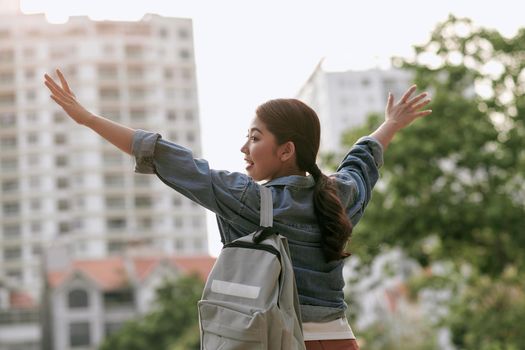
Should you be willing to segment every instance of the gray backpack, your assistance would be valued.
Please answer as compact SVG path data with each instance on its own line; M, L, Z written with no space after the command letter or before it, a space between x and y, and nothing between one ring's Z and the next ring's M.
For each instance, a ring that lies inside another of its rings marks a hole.
M256 232L240 238L224 246L207 280L202 297L198 304L200 326L201 350L237 350L267 349L272 350L281 349L286 350L305 349L297 290L286 237L280 235L272 228L273 214L271 189L260 185L261 205L260 227Z

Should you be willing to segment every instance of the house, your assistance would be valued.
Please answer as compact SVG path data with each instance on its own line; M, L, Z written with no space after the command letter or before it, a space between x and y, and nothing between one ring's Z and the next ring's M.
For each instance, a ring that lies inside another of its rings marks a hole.
M171 256L139 255L131 255L85 260L76 260L60 269L48 270L47 276L48 286L49 318L52 338L48 346L55 350L78 349L96 349L105 337L119 330L124 323L148 312L151 308L156 289L167 279L174 279L187 274L196 273L205 281L215 261L213 257L205 256L175 257Z

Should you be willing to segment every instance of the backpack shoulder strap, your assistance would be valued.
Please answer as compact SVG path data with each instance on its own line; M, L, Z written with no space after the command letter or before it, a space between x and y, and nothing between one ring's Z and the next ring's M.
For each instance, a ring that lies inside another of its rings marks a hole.
M272 196L271 189L264 186L260 186L260 197L261 201L260 206L260 227L271 227L273 224L273 209Z

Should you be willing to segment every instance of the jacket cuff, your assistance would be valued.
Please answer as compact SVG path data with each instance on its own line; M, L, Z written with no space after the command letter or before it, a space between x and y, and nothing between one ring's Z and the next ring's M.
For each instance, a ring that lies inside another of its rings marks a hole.
M154 156L155 146L158 139L161 138L161 134L149 132L142 130L136 130L133 136L132 149L132 154L135 158L136 163L135 168L135 173L149 174L153 174L155 171L153 160L154 160Z
M381 168L384 163L383 155L384 151L383 147L379 141L375 138L371 136L364 136L359 139L356 143L358 145L364 145L368 147L374 159L377 168Z

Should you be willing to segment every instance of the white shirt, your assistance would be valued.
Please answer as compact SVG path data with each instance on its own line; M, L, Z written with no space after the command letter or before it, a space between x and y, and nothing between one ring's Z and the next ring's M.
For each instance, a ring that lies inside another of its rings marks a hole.
M353 332L346 318L344 317L328 322L319 323L315 322L307 322L303 323L303 332L305 341L316 340L330 340L351 339L355 339Z

